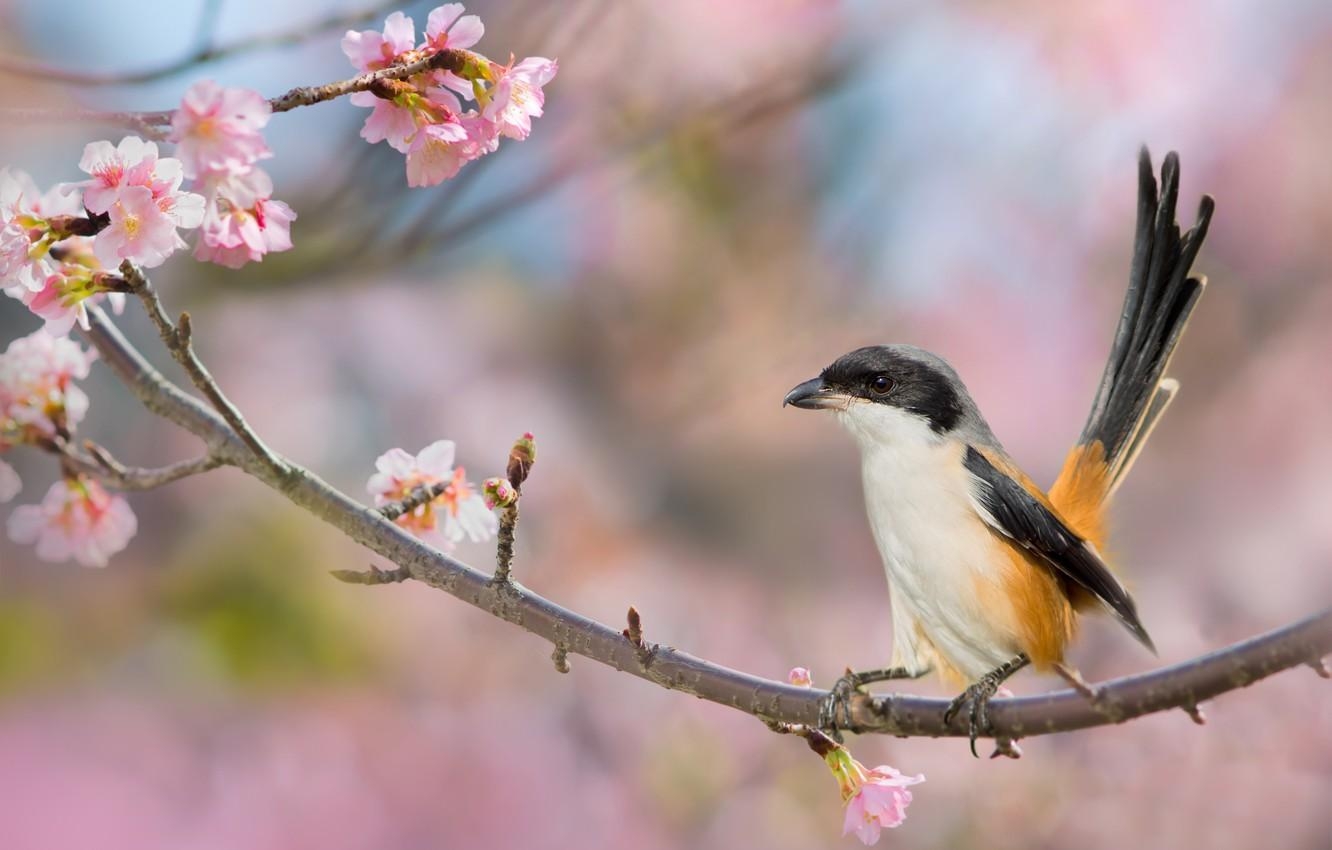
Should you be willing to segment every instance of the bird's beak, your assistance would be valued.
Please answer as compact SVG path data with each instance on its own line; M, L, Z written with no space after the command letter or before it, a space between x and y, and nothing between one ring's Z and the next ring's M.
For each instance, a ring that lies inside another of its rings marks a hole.
M798 385L785 396L783 406L790 405L804 409L820 409L838 406L842 405L846 400L845 395L834 390L825 384L822 378L814 378Z

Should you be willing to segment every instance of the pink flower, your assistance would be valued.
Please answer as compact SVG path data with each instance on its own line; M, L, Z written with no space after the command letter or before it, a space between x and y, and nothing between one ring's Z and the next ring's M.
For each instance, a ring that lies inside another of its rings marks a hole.
M846 747L839 746L825 754L825 760L838 780L843 801L846 806L843 835L854 832L865 845L877 843L882 828L895 828L905 821L907 806L912 802L912 793L906 788L924 781L924 775L907 777L891 766L884 765L868 770L851 756Z
M790 670L788 674L788 682L793 685L807 688L812 687L812 676L808 668L796 667Z
M157 148L155 144L130 135L113 147L109 141L92 142L86 145L78 168L91 175L91 179L83 182L84 190L84 205L93 213L106 213L118 199L121 189L130 186L150 187L158 163Z
M22 290L39 289L55 264L49 257L50 247L62 237L52 231L46 220L55 216L80 214L84 209L76 193L73 197L60 186L41 194L30 176L21 170L0 169L0 288L18 298Z
M474 46L484 35L484 26L478 16L474 15L463 16L464 6L460 3L449 3L439 6L430 12L427 21L426 40L422 47L435 51L446 49L464 49Z
M90 365L98 357L94 349L85 350L69 339L53 337L44 331L38 331L11 343L0 357L0 444L53 436L61 429L73 429L87 412L88 399L72 381L88 377Z
M499 75L489 91L489 100L482 113L483 117L496 123L502 136L519 140L526 139L531 131L531 118L542 116L544 107L544 86L552 80L558 71L558 63L554 60L537 57L530 57L510 67L493 66Z
M289 250L292 246L290 235L290 224L297 216L286 203L271 199L272 183L266 172L256 168L246 174L216 177L208 182L208 202L200 238L195 251L196 259L213 262L232 268L238 268L251 261L261 261L265 254Z
M864 844L871 845L877 842L882 828L895 828L903 823L906 817L906 809L912 800L912 794L906 787L925 781L923 775L908 777L888 765L881 765L868 772L865 781L847 803L844 823L843 836L853 831Z
M125 191L135 187L147 188L158 207L177 227L196 228L202 219L203 199L197 194L180 191L184 175L182 162L174 158L159 158L156 144L131 136L125 138L114 148L107 140L87 144L79 164L80 169L91 175L91 179L75 185L84 187L84 205L93 213L108 213Z
M240 173L246 171L257 161L272 155L262 136L262 128L270 121L271 105L256 91L240 88L224 88L210 80L202 80L190 87L183 96L181 107L173 114L171 139L177 146L176 151L183 165L186 176L195 177L211 172Z
M21 491L21 480L16 471L4 461L0 460L0 503L11 501Z
M463 165L476 156L477 146L470 143L468 133L461 123L454 122L427 125L416 132L408 146L406 160L407 181L409 186L418 187L435 185L456 175Z
M129 260L148 268L157 267L177 249L185 246L177 232L175 221L159 207L148 188L141 186L131 186L120 190L118 197L109 209L110 224L94 237L94 251L99 261L105 266L116 267L123 260Z
M61 260L47 276L39 289L19 289L9 293L20 300L36 315L44 319L46 332L53 336L65 336L76 323L86 330L89 326L86 303L99 300L103 293L108 293L113 310L118 314L123 311L125 294L110 291L106 284L107 277L101 270L101 266L92 252L92 239L85 237L69 237L60 244Z
M408 140L417 127L417 122L411 109L399 105L393 101L381 99L368 92L358 92L351 95L350 100L353 105L372 108L372 113L367 118L360 133L361 137L372 144L386 140L395 150L405 153L409 145Z
M415 33L413 21L399 10L386 17L383 33L371 30L358 32L349 31L344 35L341 44L344 53L359 72L367 72L381 69L393 64L403 54L415 48Z
M7 522L10 539L21 544L35 544L38 557L45 561L62 562L74 559L85 566L101 567L106 565L110 556L124 549L137 530L137 519L124 498L110 495L95 480L79 477L54 483L41 504L15 508Z
M399 501L411 495L415 488L448 482L440 497L398 518L395 522L426 542L444 551L450 550L465 537L477 542L489 539L498 531L498 520L486 506L480 494L466 481L464 468L453 468L455 448L453 441L441 440L426 447L415 457L396 447L376 459L376 474L369 479L367 487L377 506Z

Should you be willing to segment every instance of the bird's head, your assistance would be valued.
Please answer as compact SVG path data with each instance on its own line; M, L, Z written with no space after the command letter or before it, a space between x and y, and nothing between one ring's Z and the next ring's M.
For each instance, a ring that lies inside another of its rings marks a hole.
M883 345L862 347L838 358L816 377L797 386L786 395L783 404L810 410L832 410L863 447L903 442L908 439L936 440L963 430L987 429L957 373L942 359L922 349L906 345Z

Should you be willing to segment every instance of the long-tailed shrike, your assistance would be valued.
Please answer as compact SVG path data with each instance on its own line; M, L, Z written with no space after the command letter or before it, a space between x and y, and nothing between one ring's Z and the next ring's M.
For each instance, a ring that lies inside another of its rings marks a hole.
M1064 666L1065 650L1075 634L1079 611L1106 609L1146 648L1156 651L1131 596L1103 558L1107 504L1179 387L1163 373L1206 281L1189 273L1213 212L1213 199L1203 196L1196 225L1181 237L1175 214L1178 191L1178 156L1172 152L1164 160L1160 201L1150 159L1145 148L1140 155L1137 224L1129 286L1108 361L1085 428L1048 493L1035 484L1005 452L955 371L941 357L909 345L871 345L846 354L786 395L785 405L831 411L859 445L868 518L890 582L894 645L889 669L847 674L836 690L824 721L835 726L851 691L871 681L919 677L932 671L965 690L952 702L947 719L968 703L972 753L977 735L989 729L985 705L1004 680L1026 665L1059 672L1076 682L1076 672Z

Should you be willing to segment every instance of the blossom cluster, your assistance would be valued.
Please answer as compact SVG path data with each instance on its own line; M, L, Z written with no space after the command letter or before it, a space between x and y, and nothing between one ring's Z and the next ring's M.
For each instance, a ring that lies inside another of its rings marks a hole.
M179 108L173 115L171 137L186 172L206 199L199 238L194 257L236 269L269 253L291 249L290 224L297 216L287 204L272 198L273 186L270 176L256 165L260 160L273 156L261 134L271 116L271 106L258 92L237 88L224 88L206 79L188 89Z
M81 348L76 342L39 331L11 343L0 356L0 454L21 443L50 447L68 440L88 410L88 398L73 381L86 378L97 352ZM104 566L109 556L124 548L137 529L135 517L124 498L109 495L97 482L76 473L68 472L50 488L41 504L16 507L8 521L9 536L18 543L36 543L38 557L60 562L72 558L88 566ZM15 470L0 459L0 502L13 500L21 490L21 482Z
M286 204L272 199L272 180L254 164L270 154L260 132L269 117L269 103L253 91L223 88L205 79L188 89L174 117L171 137L178 157L162 156L157 144L129 135L115 144L104 140L87 144L78 165L88 178L41 191L29 175L16 169L0 169L0 287L45 321L48 332L64 336L76 323L87 328L87 303L108 294L115 310L123 308L123 282L114 272L124 260L146 268L157 267L178 250L189 247L179 232L198 229L195 258L233 267L291 247L289 224L296 216ZM190 191L183 188L186 178L193 180Z
M432 443L415 456L399 448L391 449L376 460L376 473L368 480L367 489L378 507L409 499L422 487L432 487L439 490L438 496L397 517L396 523L442 551L450 551L465 538L478 542L492 538L498 530L498 520L479 491L467 481L463 466L454 466L456 445L447 439Z
M371 143L385 142L406 156L407 183L415 187L435 185L457 174L463 165L498 149L501 136L522 141L531 133L531 121L544 111L544 86L555 77L558 62L537 56L502 65L470 50L482 37L485 27L476 15L463 15L463 4L449 2L429 12L424 39L418 43L413 21L400 11L389 15L382 31L348 31L342 41L342 49L358 72L371 72L425 58L445 50L459 51L466 59L455 63L455 70L429 70L401 81L386 81L380 88L351 95L352 104L371 108L360 135Z

